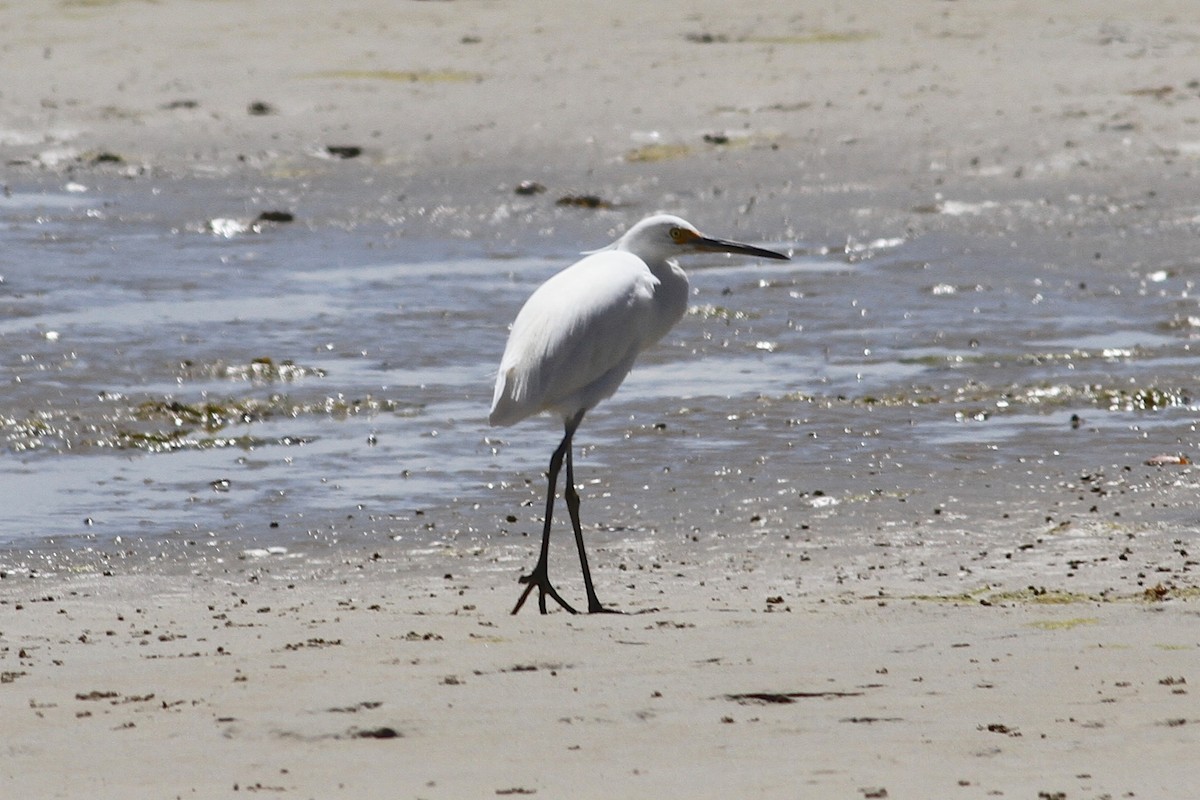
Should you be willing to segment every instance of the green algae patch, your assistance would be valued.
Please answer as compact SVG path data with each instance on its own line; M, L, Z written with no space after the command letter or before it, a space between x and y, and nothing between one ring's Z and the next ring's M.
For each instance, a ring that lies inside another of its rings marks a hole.
M1059 591L1052 591L1041 588L1030 588L1025 590L995 593L988 595L987 599L993 603L1006 602L1025 602L1044 605L1065 605L1077 603L1086 603L1105 602L1108 598L1098 595L1093 595L1075 592Z
M1175 407L1183 407L1190 404L1189 394L1179 389L1166 389L1152 386L1133 390L1121 389L1101 390L1098 399L1100 405L1105 406L1111 411L1156 410Z
M114 449L131 449L144 450L150 452L164 452L187 448L186 438L190 431L182 429L164 431L144 431L118 430L111 436L95 443L100 446L108 446Z
M216 431L236 423L248 423L267 418L280 412L279 404L252 399L238 400L208 401L201 403L186 403L174 400L156 400L144 401L134 409L134 418L141 421L154 422L166 422L178 429L198 427L210 432Z
M957 387L913 385L902 392L891 395L874 395L855 397L843 395L820 397L802 391L773 396L760 395L759 400L766 403L796 401L808 403L819 402L827 406L848 405L852 407L878 405L892 407L944 404L958 407L961 420L985 421L988 417L1021 409L1041 410L1076 407L1083 404L1111 412L1156 412L1168 409L1185 408L1192 404L1192 394L1185 389L1153 386L1137 388L1112 388L1096 385L1041 384L1030 386L991 386L974 382ZM899 363L929 366L934 363L923 357L919 359L899 359ZM690 315L705 317L701 307L689 310ZM936 364L950 363L940 357L935 357Z
M1179 600L1184 601L1200 599L1200 587L1193 586L1179 587L1160 584L1147 588L1136 598L1149 603L1159 603L1171 600Z
M651 163L682 158L686 157L692 153L693 148L687 144L677 143L673 144L663 143L654 143L637 148L626 153L624 158L629 163Z
M916 601L939 603L969 603L989 606L1004 603L1016 604L1063 605L1078 603L1090 603L1109 602L1113 597L1061 591L1052 591L1042 588L1031 587L1023 590L1003 591L994 591L986 587L974 591L941 595L907 595L904 599Z
M1064 630L1068 630L1084 626L1100 624L1099 618L1093 617L1077 617L1075 618L1056 620L1039 620L1028 623L1028 626L1042 630L1051 631Z
M324 397L314 400L297 400L283 394L273 394L263 398L226 398L222 400L209 400L199 403L187 403L172 399L153 399L142 402L134 410L135 419L150 422L167 422L178 428L199 427L208 432L218 431L233 424L247 424L281 417L326 416L336 419L343 419L365 413L391 413L403 416L414 416L420 413L420 406L407 406L396 401L368 396L364 398Z
M60 5L63 9L67 11L87 9L100 9L113 7L127 3L130 0L61 0ZM159 0L140 0L141 3L147 5L160 5Z
M953 604L965 603L976 604L980 602L984 597L985 590L972 593L936 594L926 594L906 595L903 599L912 601L936 603Z
M269 357L258 357L245 364L232 363L221 361L198 363L190 361L180 362L180 377L187 380L230 380L260 383L289 382L312 377L322 378L326 376L326 370L299 365L288 359L277 361Z
M102 394L99 404L43 409L23 418L0 416L0 446L14 453L42 450L83 453L106 450L137 450L152 453L232 447L246 449L269 445L297 446L313 440L306 432L264 437L245 434L230 435L226 430L267 421L312 418L340 421L362 416L382 414L411 418L423 414L424 405L371 396L351 398L340 395L322 395L299 398L276 392L265 396L209 397L190 402L169 396L138 400L119 394Z
M248 451L267 446L299 446L315 441L314 437L285 436L279 437L259 437L246 435L230 437L203 436L195 438L189 430L140 432L122 430L105 440L97 442L97 446L105 446L120 450L138 450L151 453L163 453L184 450L194 450L199 451L232 448Z

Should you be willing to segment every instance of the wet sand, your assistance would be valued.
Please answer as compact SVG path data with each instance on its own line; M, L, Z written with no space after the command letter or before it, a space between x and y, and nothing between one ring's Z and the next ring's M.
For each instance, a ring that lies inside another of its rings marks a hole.
M942 538L895 551L873 507L846 512L849 523L880 531L876 553L740 538L735 520L701 519L724 536L599 545L593 565L603 599L632 613L620 617L508 616L534 542L462 544L416 555L402 543L283 556L157 559L111 565L80 555L71 570L6 572L0 580L0 697L7 729L0 783L29 797L217 796L242 791L281 796L438 797L532 795L544 797L1187 797L1195 784L1200 708L1196 704L1195 475L1185 467L1155 478L1153 498L1171 512L1127 531L1101 521L1065 536L1054 520ZM0 130L9 186L60 189L69 181L132 195L157 190L240 202L248 216L281 205L328 226L390 224L398 237L471 238L521 253L565 241L592 241L657 207L672 208L724 235L841 243L887 230L950 231L992 242L1027 241L1030 258L1091 259L1095 250L1132 267L1194 268L1196 154L1200 154L1199 17L1191 2L1058 4L855 6L766 2L738 21L720 4L592 6L356 3L296 15L289 3L119 3L0 8L6 38L0 68L23 79L5 87ZM1016 200L1033 210L1001 223L948 204ZM1147 515L1146 492L1113 493L1105 512ZM578 596L566 548L555 554L564 592ZM522 180L538 181L547 191L512 204ZM557 204L566 196L595 196L606 209ZM1000 487L979 490L989 503L1010 501Z

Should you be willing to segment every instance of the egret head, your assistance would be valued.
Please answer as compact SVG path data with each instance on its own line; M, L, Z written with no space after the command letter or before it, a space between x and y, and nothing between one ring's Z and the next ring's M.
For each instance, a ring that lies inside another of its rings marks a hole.
M671 259L682 255L705 252L742 254L756 257L788 260L788 256L774 251L722 239L705 236L696 227L679 217L666 214L658 214L644 219L633 226L613 245L614 249L629 251L647 260Z

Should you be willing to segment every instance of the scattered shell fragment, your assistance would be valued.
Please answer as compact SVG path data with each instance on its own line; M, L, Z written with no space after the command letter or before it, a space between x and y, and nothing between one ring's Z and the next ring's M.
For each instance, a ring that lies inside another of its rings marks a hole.
M214 218L208 221L207 226L212 233L225 238L230 238L245 233L251 229L250 222L228 218Z
M1148 466L1182 466L1191 464L1190 460L1185 456L1181 454L1177 455L1161 454L1150 458L1143 463Z
M252 220L219 217L209 220L206 224L207 229L215 235L225 238L231 238L248 233L261 233L266 223L289 223L295 220L294 214L287 211L272 211L263 211Z

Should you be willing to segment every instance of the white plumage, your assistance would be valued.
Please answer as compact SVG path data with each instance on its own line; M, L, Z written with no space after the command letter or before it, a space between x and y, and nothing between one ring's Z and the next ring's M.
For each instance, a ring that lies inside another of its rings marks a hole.
M541 555L532 573L521 578L526 587L512 613L516 614L535 585L539 590L539 609L544 613L547 594L571 613L576 611L560 597L549 581L547 570L549 536L558 472L565 458L568 473L565 494L583 570L589 613L607 611L596 598L587 564L578 515L579 498L574 483L570 441L585 412L616 392L642 350L661 339L684 315L688 298L688 277L673 258L691 252L723 252L786 260L785 254L701 235L691 224L673 215L655 215L640 221L609 247L596 251L548 279L529 297L514 321L499 368L489 421L493 425L510 425L545 410L562 418L566 433L551 460Z
M627 251L617 250L592 254L547 280L527 301L515 320L501 363L489 422L494 425L510 425L546 409L566 418L579 410L592 407L615 392L642 349L657 341L680 319L686 309L688 286L686 275L674 264L661 262L657 273L641 258Z

